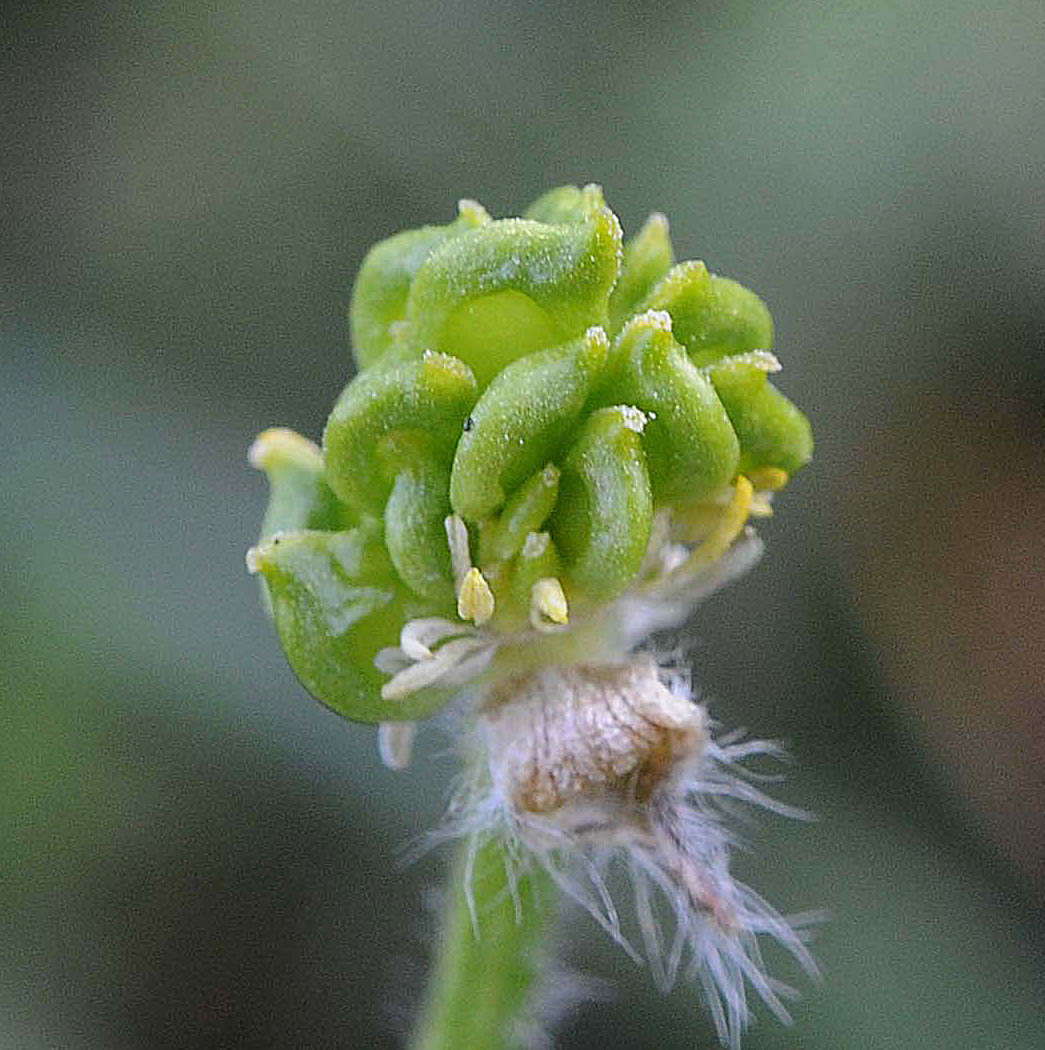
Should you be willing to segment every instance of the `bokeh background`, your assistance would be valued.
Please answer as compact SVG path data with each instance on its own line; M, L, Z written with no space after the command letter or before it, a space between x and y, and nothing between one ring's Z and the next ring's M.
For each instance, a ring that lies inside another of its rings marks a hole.
M616 2L239 0L22 6L0 35L0 157L0 1045L13 1048L396 1047L409 1024L433 931L430 902L446 857L403 866L402 850L439 818L453 764L445 731L429 730L408 775L381 768L370 729L344 724L308 700L285 667L242 562L264 509L264 480L247 469L244 450L257 430L281 423L315 436L350 369L345 316L350 281L369 243L405 226L449 219L460 195L512 215L549 185L596 180L632 232L653 207L669 214L677 250L758 289L776 314L784 389L812 412L817 459L780 499L760 570L703 608L690 627L695 673L719 722L789 741L796 760L779 794L818 813L815 824L755 818L739 868L784 910L830 909L816 943L825 983L805 988L789 1030L761 1014L747 1048L1039 1048L1045 1044L1045 700L1045 486L1045 6L1035 0ZM570 918L564 955L606 993L559 1025L561 1047L688 1048L716 1045L693 988L664 997L582 917Z

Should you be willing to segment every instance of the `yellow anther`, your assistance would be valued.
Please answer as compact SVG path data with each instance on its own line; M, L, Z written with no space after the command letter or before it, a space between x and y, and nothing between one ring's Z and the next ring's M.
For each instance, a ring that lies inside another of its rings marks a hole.
M531 589L531 622L537 629L549 622L559 625L568 624L568 603L559 579L552 577L546 577L538 580Z
M477 626L481 626L491 620L495 607L494 596L482 572L473 566L464 576L458 594L458 615L465 620L470 620Z
M744 475L738 475L732 498L718 520L703 541L691 554L685 564L685 570L694 570L713 564L725 553L744 527L749 514L753 493L753 484Z
M764 466L752 470L749 475L750 481L755 489L761 491L774 491L782 489L787 483L789 479L788 473L778 467Z

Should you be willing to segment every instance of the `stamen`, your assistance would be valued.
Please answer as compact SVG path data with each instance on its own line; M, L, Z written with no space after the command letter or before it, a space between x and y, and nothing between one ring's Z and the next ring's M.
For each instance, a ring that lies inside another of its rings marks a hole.
M470 555L468 530L462 518L456 514L451 514L444 519L444 526L447 537L456 589L459 591L466 575L472 566Z
M569 619L568 612L568 603L559 580L553 577L547 577L536 581L531 590L531 599L530 620L534 628L540 631L552 630L552 625L566 625Z
M488 640L472 637L466 637L447 642L434 653L432 658L416 662L396 674L381 687L382 700L397 700L402 699L414 692L433 684L446 675L468 656L480 649L487 648L489 644Z
M495 607L494 595L481 571L473 566L465 575L458 594L458 615L465 620L470 620L478 626L482 626L490 620L493 615Z
M470 628L441 617L425 617L408 621L400 632L400 649L412 660L430 659L433 655L431 647L451 635L460 634Z
M378 733L378 747L381 760L386 767L395 770L402 770L408 767L411 758L413 742L416 735L416 722L384 722L379 724Z
M728 506L702 543L692 552L685 565L683 571L687 572L708 566L716 561L726 552L742 530L747 520L753 493L752 483L743 475L738 475L733 495Z
M771 501L772 492L758 491L754 491L749 509L749 516L759 518L767 518L773 516L773 511Z
M687 504L677 507L671 519L673 537L685 543L694 545L708 535L721 516L724 506L712 500Z

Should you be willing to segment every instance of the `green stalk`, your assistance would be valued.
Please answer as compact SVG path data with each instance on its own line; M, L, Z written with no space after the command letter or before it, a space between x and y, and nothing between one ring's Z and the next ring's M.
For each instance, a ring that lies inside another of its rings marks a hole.
M510 890L501 843L496 838L483 844L475 857L472 884L478 930L474 929L465 894L467 841L460 848L449 889L438 950L423 1011L410 1050L515 1050L521 1045L518 1036L540 977L545 935L555 909L556 891L546 872L535 868L518 876L515 897Z

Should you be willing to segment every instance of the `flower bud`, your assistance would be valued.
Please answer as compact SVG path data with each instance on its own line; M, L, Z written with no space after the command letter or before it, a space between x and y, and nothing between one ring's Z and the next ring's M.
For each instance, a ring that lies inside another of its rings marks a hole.
M455 222L396 234L368 252L353 289L349 321L359 370L334 404L319 448L285 430L266 431L250 455L269 477L272 497L250 565L261 576L290 663L313 695L351 719L399 723L431 712L465 683L495 682L507 667L574 660L580 652L607 652L622 639L639 640L654 626L680 622L690 605L752 560L760 549L747 517L770 514L770 497L812 454L806 418L770 384L772 323L758 296L696 262L675 263L666 219L656 212L623 248L620 224L595 184L555 188L533 203L522 218L493 219L475 202L462 201Z

